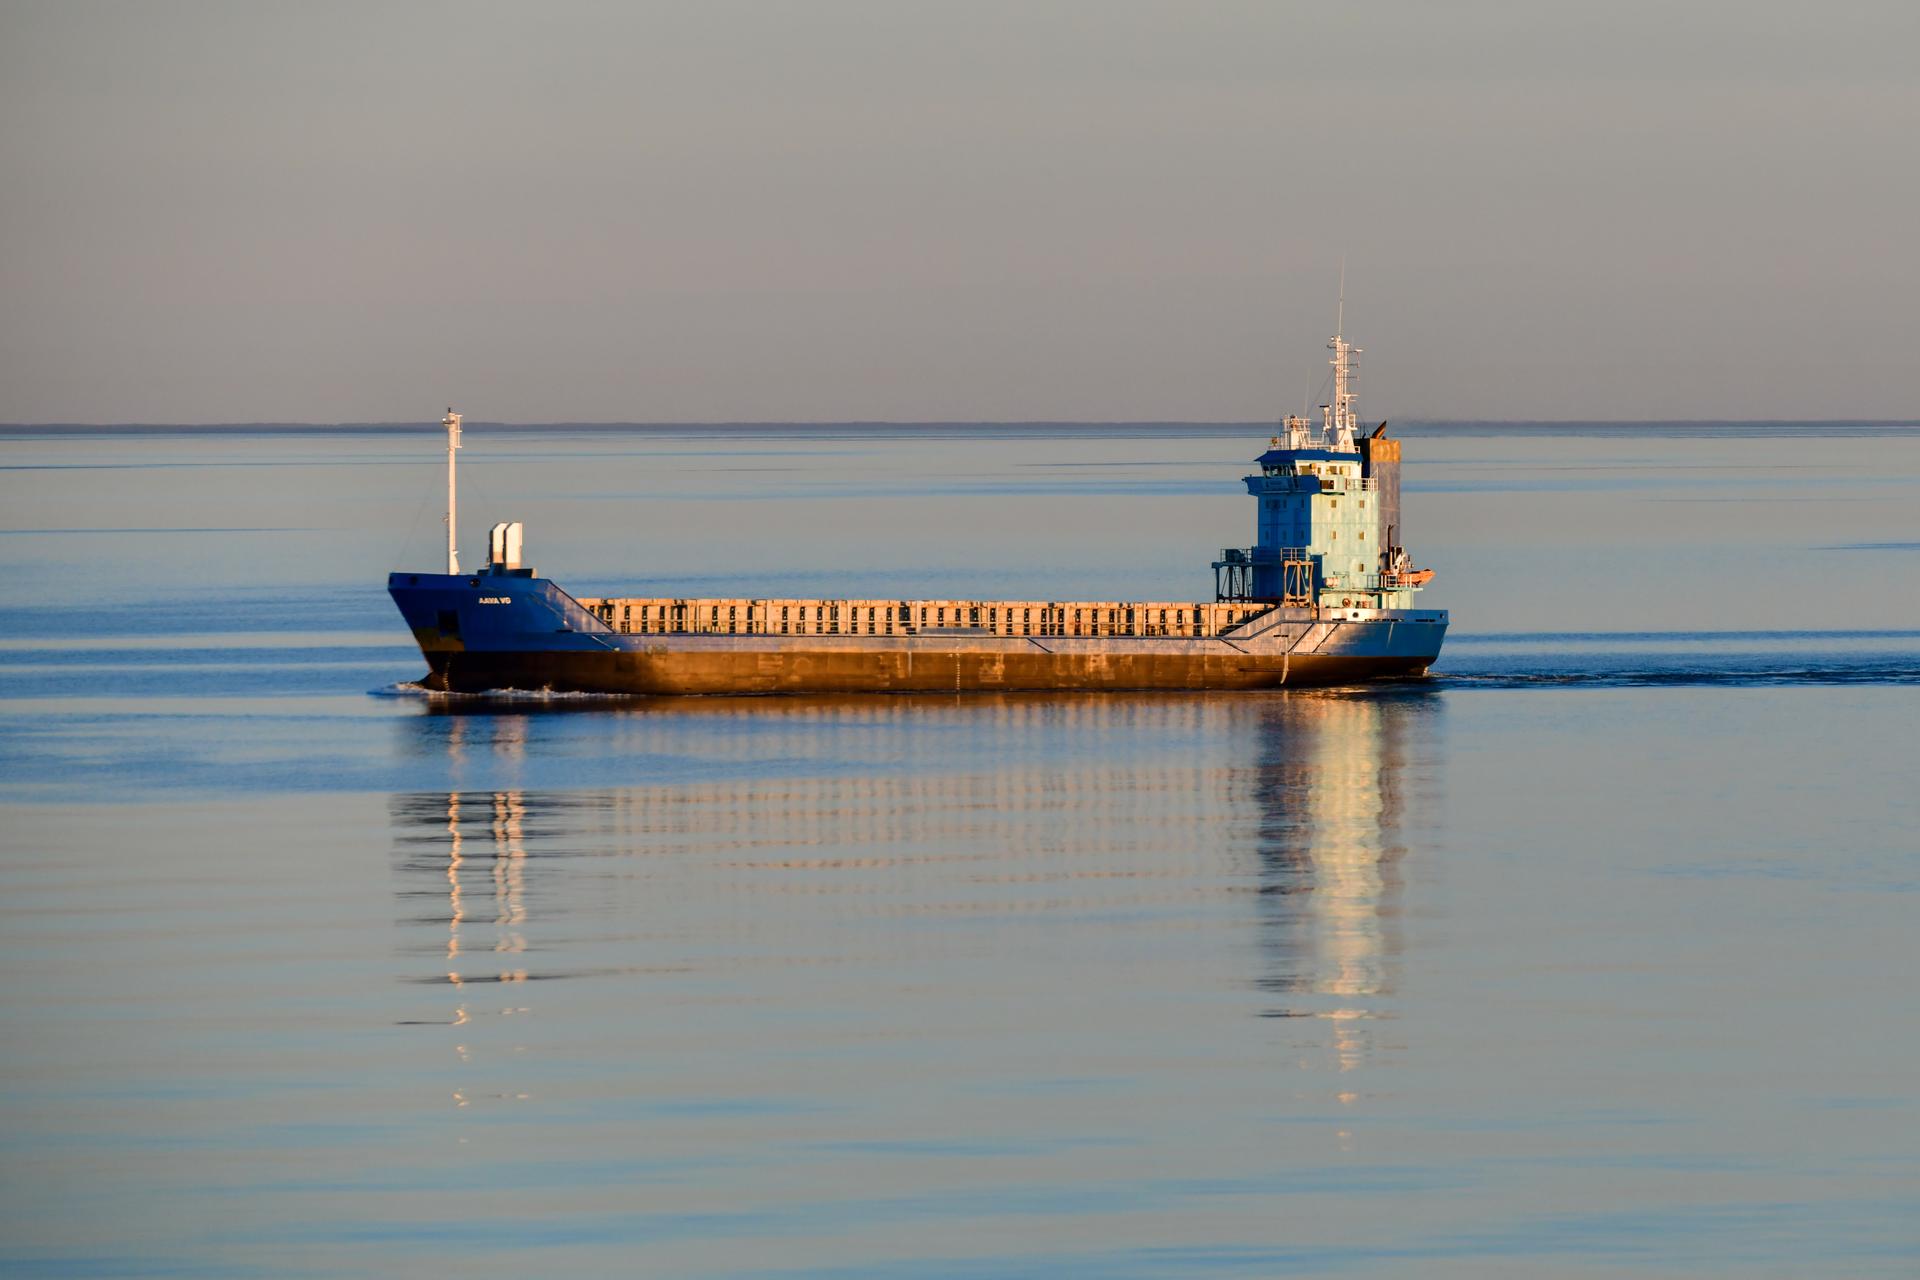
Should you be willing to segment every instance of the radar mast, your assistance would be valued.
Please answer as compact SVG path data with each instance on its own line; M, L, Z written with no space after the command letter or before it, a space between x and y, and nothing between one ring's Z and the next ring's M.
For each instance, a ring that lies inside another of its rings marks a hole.
M1353 451L1356 447L1356 429L1353 357L1360 354L1360 349L1345 342L1342 335L1344 316L1344 265L1343 261L1335 334L1329 339L1328 346L1334 353L1330 361L1333 371L1333 394L1331 403L1322 406L1328 447L1343 452Z

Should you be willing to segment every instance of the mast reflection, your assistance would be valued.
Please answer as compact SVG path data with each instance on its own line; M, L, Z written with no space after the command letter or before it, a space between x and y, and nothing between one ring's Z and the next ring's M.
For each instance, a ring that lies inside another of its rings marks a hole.
M444 900L444 915L414 915L413 923L434 924L444 920L444 937L438 946L444 977L418 981L443 981L454 991L452 1008L445 1019L420 1020L466 1029L477 1015L469 987L475 984L515 984L527 982L528 972L520 960L527 948L524 930L527 801L519 791L394 796L391 805L403 899L428 894ZM473 1048L464 1036L452 1046L455 1056L464 1063L473 1061ZM473 1101L468 1089L454 1089L452 1099L461 1108ZM524 1005L498 1008L499 1016L530 1012ZM490 905L491 931L483 934Z

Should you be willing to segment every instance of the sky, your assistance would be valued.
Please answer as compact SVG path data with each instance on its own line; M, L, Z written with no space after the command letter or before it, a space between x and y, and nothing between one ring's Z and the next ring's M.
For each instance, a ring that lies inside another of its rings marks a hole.
M1265 420L1319 402L1345 262L1345 333L1361 347L1361 414L1425 419L1920 418L1920 4L1792 1L1437 3L840 2L223 4L0 0L0 422L434 421L450 402L478 421Z

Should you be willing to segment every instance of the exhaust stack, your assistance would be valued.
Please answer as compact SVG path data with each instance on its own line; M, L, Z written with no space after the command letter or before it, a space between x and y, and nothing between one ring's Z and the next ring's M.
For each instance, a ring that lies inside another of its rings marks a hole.
M522 571L523 567L524 531L523 522L499 522L491 527L489 538L489 571L497 574Z

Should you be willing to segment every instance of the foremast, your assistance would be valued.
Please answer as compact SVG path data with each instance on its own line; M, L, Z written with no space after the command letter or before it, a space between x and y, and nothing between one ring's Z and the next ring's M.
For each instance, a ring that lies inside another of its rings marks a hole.
M445 520L447 532L447 574L454 577L460 574L457 549L456 515L457 509L456 453L461 447L461 428L462 416L449 407L442 423L447 432L447 510Z

